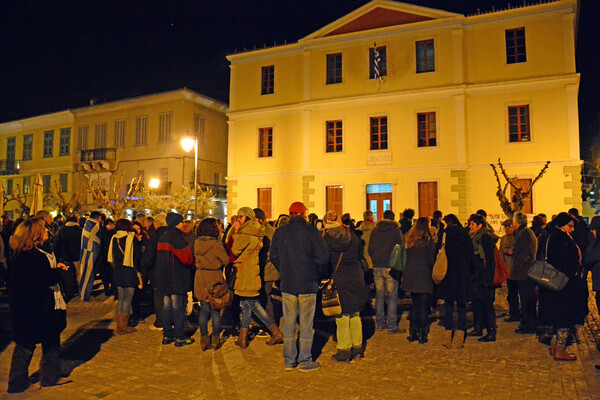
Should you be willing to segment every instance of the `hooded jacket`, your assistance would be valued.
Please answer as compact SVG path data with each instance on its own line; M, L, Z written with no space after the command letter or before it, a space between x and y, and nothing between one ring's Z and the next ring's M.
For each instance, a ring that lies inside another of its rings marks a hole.
M232 254L235 258L234 265L237 269L237 274L234 289L235 294L244 297L257 297L262 284L260 278L259 253L263 245L263 237L266 231L256 219L249 219L241 226L237 232L233 234Z
M396 244L401 244L404 242L402 233L397 222L385 219L377 222L375 229L371 232L368 251L373 263L373 266L377 268L389 268L389 259L393 249Z
M189 268L193 263L193 255L186 241L182 232L178 229L173 227L166 230L158 240L156 262L156 272L158 279L156 285L159 292L168 295L183 295L192 289L191 275Z
M203 236L196 239L194 244L196 272L194 282L194 294L197 299L201 301L207 301L208 295L208 289L212 288L215 284L224 282L223 269L229 262L229 258L221 241L213 237L207 236Z

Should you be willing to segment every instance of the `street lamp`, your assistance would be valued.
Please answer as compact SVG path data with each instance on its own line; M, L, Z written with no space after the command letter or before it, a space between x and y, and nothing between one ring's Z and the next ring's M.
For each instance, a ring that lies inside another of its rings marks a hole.
M189 152L193 149L195 150L194 165L194 188L195 206L194 219L198 218L197 217L198 207L197 184L197 178L198 168L197 164L198 156L198 142L197 137L194 139L188 137L181 140L181 144L185 152Z
M160 180L155 178L154 178L150 180L149 185L148 185L150 189L156 189L158 188L160 184ZM152 193L152 191L149 192Z

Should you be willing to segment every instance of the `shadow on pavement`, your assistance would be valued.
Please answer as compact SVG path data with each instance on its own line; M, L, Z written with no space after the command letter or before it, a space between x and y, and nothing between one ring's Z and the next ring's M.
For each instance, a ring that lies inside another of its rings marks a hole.
M90 360L100 351L102 344L106 343L114 334L113 330L107 327L111 322L110 318L105 320L93 321L77 329L78 330L61 345L62 375L66 377L72 373L74 369Z

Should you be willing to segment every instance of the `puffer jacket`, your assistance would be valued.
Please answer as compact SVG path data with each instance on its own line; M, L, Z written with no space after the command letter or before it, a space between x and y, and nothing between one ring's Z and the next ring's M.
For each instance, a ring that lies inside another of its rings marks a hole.
M246 221L233 236L232 254L236 257L234 265L237 269L237 275L234 290L235 294L244 297L257 297L262 284L260 278L259 253L263 245L262 239L266 231L257 220L252 219Z
M382 220L377 222L375 229L371 232L369 244L368 248L368 252L372 260L374 267L379 268L389 268L389 259L393 249L396 244L401 244L404 242L403 235L397 222L390 220Z
M212 288L215 284L224 282L223 267L229 263L229 258L222 243L216 238L207 236L203 236L196 239L194 244L195 264L197 270L194 279L194 294L197 299L201 301L207 301L208 297L208 289Z

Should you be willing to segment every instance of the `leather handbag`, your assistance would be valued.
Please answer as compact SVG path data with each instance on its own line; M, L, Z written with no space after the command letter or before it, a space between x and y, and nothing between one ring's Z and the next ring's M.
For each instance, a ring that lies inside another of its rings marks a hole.
M446 233L443 234L442 244L435 261L432 272L432 278L434 282L439 285L445 277L447 272L448 262L446 253L445 249L446 237Z
M528 273L528 277L540 285L550 290L558 292L562 290L570 279L562 272L549 263L547 261L547 255L549 236L546 242L544 261L537 260L529 270Z
M404 245L400 244L396 244L393 249L388 264L390 268L399 272L403 272L405 268L406 262L406 251Z
M322 311L325 316L334 316L338 315L342 313L341 305L338 292L334 282L334 278L341 261L343 255L342 251L338 260L336 267L332 276L320 286L322 297Z

